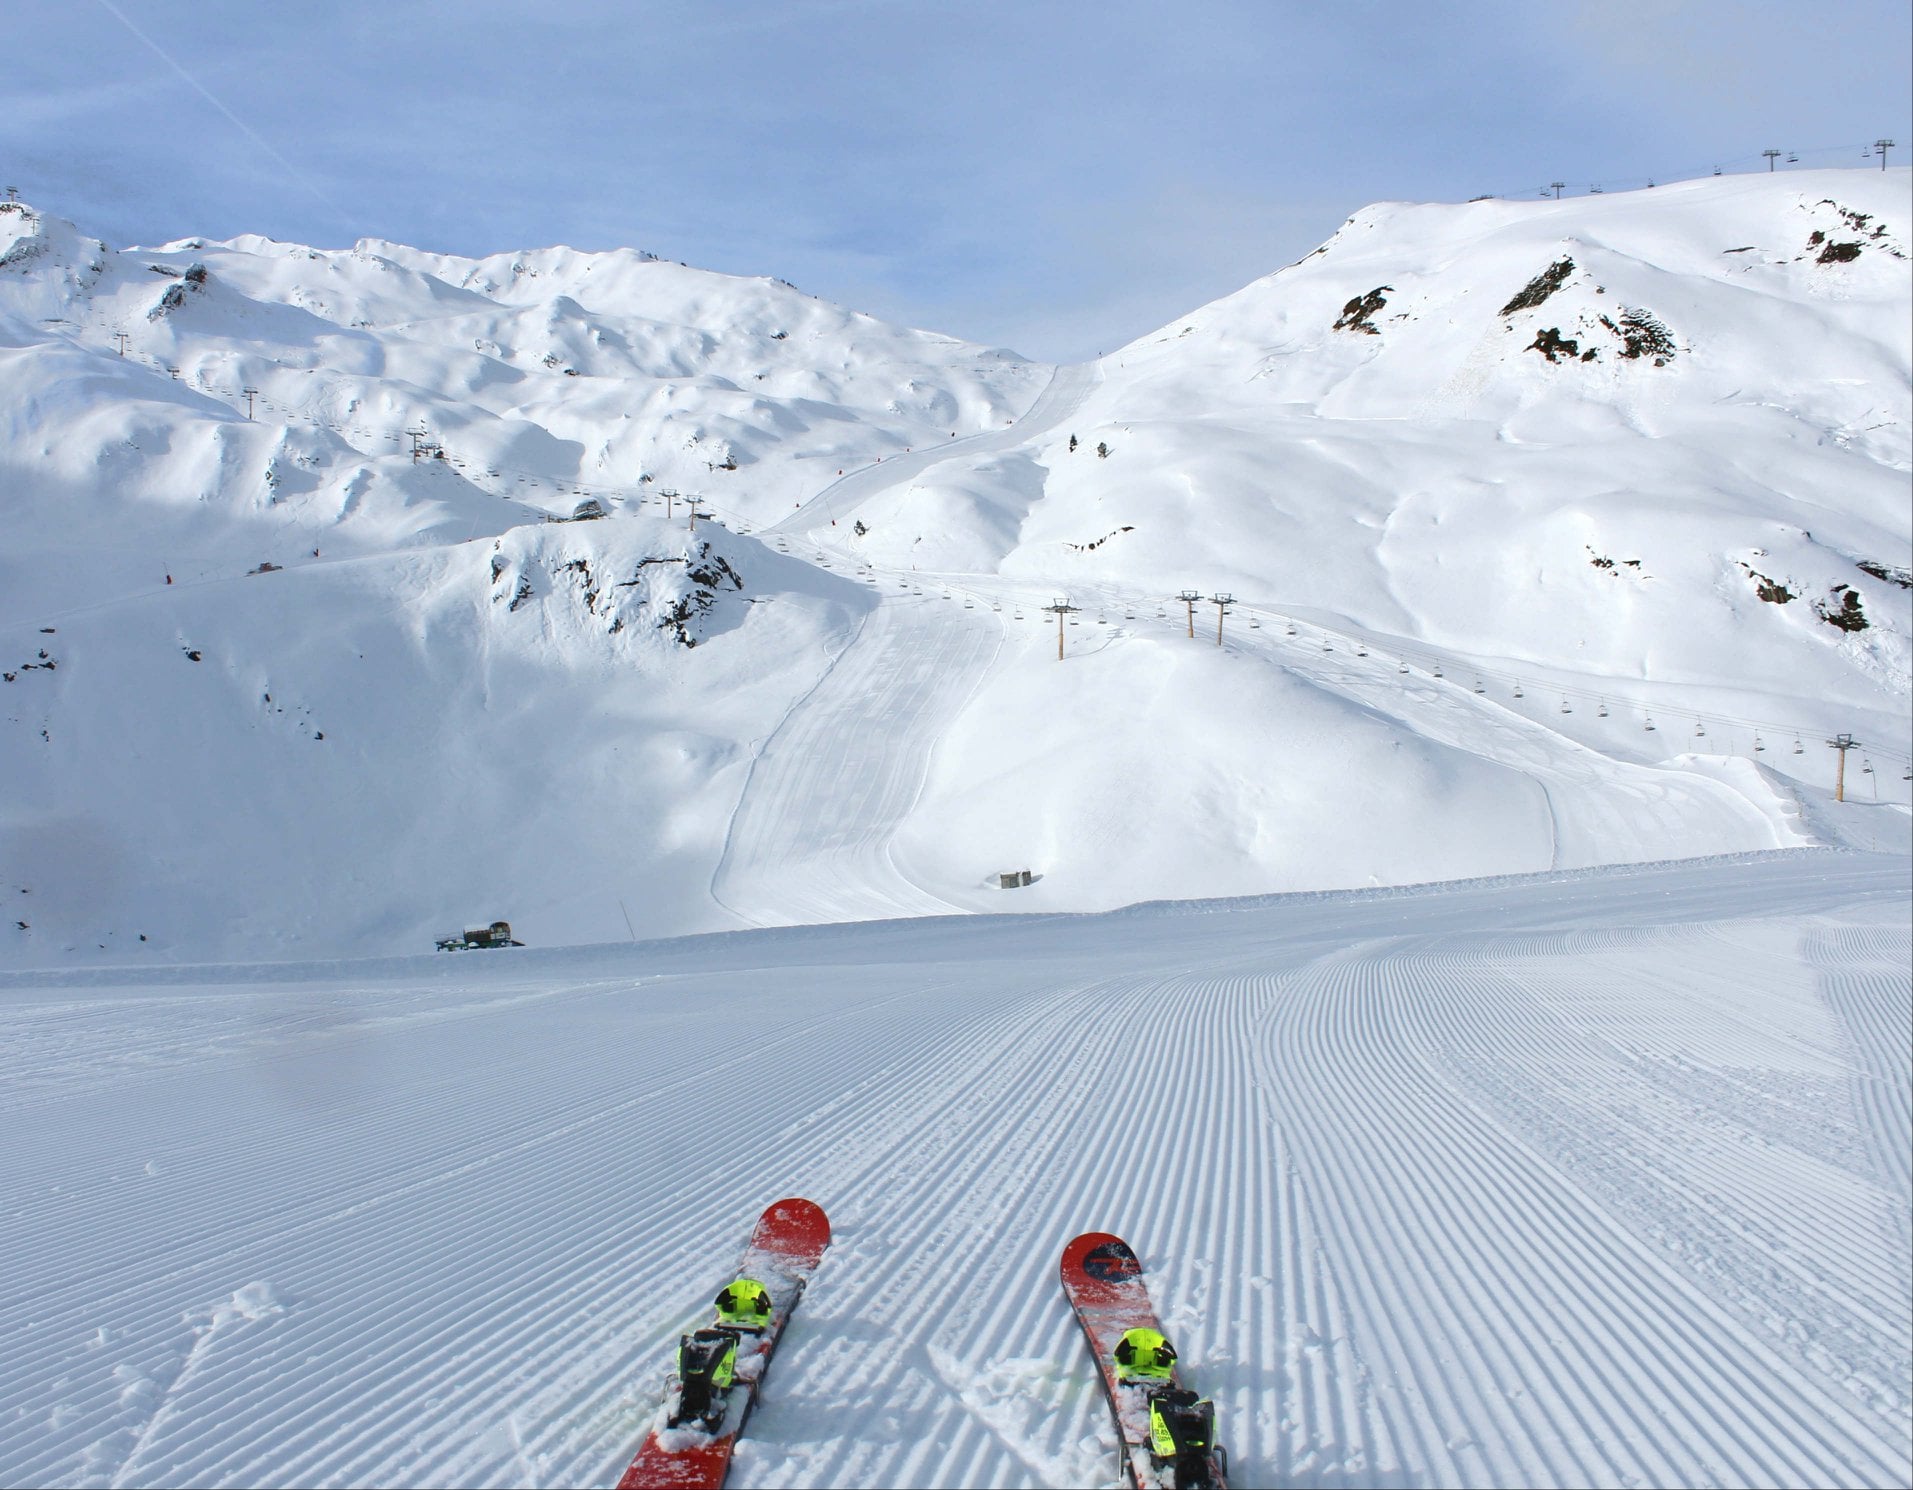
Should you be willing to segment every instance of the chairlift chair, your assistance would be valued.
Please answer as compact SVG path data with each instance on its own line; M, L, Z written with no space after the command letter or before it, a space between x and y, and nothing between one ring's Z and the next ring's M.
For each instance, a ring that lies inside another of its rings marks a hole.
M1512 696L1515 698L1521 698L1525 696L1518 680L1514 686Z
M1572 707L1568 699L1564 697L1561 704L1561 712L1564 714L1573 713Z

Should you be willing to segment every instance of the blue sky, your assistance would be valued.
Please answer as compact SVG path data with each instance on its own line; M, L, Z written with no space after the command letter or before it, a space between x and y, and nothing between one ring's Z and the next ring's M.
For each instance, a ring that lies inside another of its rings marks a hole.
M249 0L17 0L0 10L0 184L118 244L250 232L332 247L369 235L467 255L562 242L586 249L628 244L714 270L769 275L882 316L1056 360L1102 352L1303 255L1368 201L1531 194L1557 178L1575 191L1762 166L1764 146L1798 151L1802 164L1861 166L1859 146L1886 135L1913 161L1913 26L1905 0L1862 0L1820 8L1755 0L1489 0L1447 7L1359 0L1310 5L1261 0L800 0L335 0L301 6Z

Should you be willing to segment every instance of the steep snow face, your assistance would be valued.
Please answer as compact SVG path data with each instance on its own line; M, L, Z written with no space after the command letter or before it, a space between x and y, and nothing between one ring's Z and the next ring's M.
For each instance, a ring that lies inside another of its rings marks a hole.
M1367 208L1309 257L1104 359L1100 386L1075 417L1017 454L932 468L888 509L872 508L862 552L894 562L913 551L941 552L1061 586L1222 590L1515 664L1546 664L1603 676L1728 684L1757 716L1784 698L1832 698L1854 708L1904 714L1909 660L1909 326L1913 324L1908 170L1724 178L1582 200Z

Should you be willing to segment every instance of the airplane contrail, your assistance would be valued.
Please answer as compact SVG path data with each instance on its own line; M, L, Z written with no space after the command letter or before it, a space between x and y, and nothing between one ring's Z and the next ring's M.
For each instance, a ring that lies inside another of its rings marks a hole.
M351 215L309 178L270 142L239 117L157 42L138 27L113 0L98 0L99 4L152 51L213 107L341 220L341 225L352 231Z

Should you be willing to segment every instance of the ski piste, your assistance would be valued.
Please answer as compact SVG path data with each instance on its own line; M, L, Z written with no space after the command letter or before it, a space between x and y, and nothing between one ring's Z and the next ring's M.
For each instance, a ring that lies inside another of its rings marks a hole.
M822 1208L807 1199L787 1198L773 1204L763 1212L731 1278L749 1277L765 1285L773 1308L762 1331L740 1338L732 1384L720 1423L709 1431L695 1424L668 1427L668 1416L679 1387L675 1375L656 1416L656 1422L618 1484L618 1490L718 1490L726 1477L737 1438L742 1432L775 1346L831 1239L829 1222Z
M1077 1237L1065 1247L1060 1264L1061 1281L1085 1335L1116 1422L1128 1481L1138 1490L1175 1490L1179 1486L1202 1486L1225 1490L1226 1454L1218 1445L1200 1463L1185 1466L1179 1480L1176 1465L1156 1461L1151 1450L1149 1398L1153 1391L1182 1385L1173 1372L1168 1381L1123 1384L1117 1377L1114 1351L1125 1332L1136 1327L1161 1331L1138 1258L1121 1237L1093 1231Z

